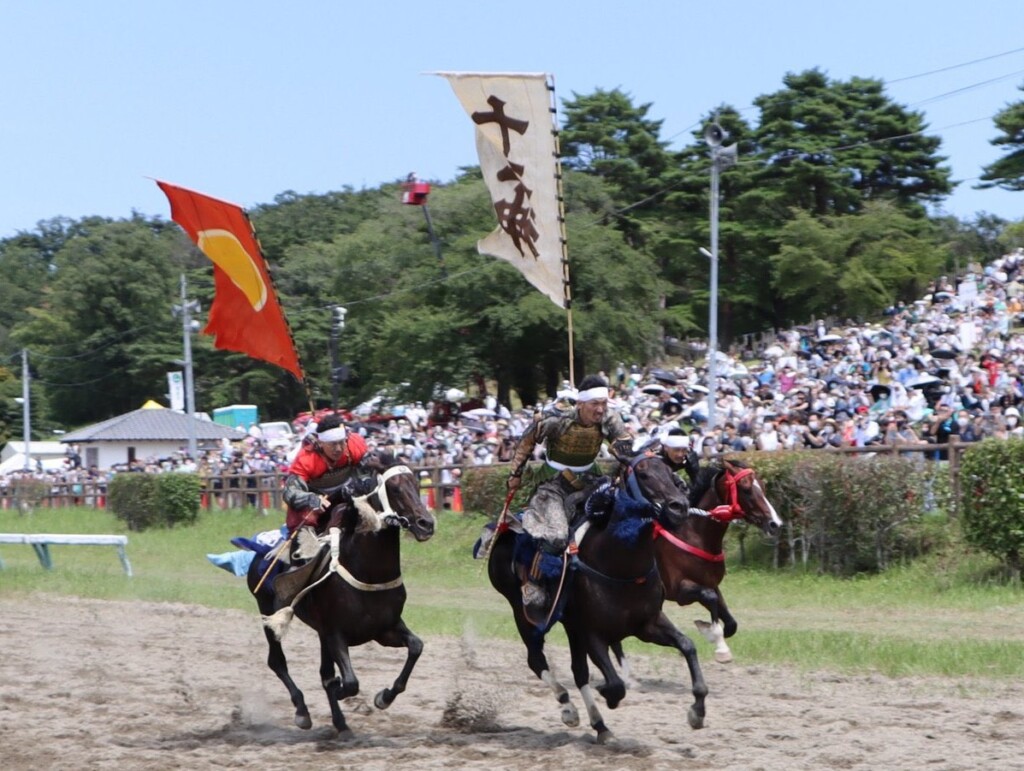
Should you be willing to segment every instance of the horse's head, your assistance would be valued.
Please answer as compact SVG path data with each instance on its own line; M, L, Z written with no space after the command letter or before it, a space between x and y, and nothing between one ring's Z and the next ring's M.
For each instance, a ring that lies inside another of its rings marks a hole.
M738 461L723 460L721 470L717 473L712 488L720 501L729 509L728 514L715 515L724 521L741 518L758 527L768 536L776 536L782 527L783 521L765 494L763 485L753 469Z
M364 483L365 490L361 496L355 496L352 500L368 503L386 524L396 524L412 533L417 541L426 541L434 534L435 524L434 516L423 504L416 475L406 466L398 463L394 455L382 450L375 450L365 455L362 466L372 472L369 481Z
M620 473L621 484L633 498L648 502L654 509L655 517L671 520L686 517L689 507L687 499L676 483L675 473L659 454L644 451L627 459L623 459Z

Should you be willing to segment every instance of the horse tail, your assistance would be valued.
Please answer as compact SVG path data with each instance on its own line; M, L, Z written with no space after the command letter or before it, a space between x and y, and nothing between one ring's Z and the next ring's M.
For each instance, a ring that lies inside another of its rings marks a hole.
M263 625L273 633L277 641L281 641L288 629L294 614L292 607L286 606L269 616L262 616Z

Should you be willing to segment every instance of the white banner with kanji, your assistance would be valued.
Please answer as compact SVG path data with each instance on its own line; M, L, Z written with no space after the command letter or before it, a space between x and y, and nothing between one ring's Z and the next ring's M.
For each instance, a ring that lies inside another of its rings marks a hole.
M563 255L556 174L558 169L550 95L545 74L437 73L449 81L457 97L476 125L476 142L482 173L498 218L499 226L478 244L478 251L507 261L521 271L528 281L560 307L565 307L566 292L563 282Z

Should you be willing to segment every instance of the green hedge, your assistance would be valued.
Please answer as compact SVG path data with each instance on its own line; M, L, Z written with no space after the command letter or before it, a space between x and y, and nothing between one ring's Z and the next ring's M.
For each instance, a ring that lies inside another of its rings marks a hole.
M1013 579L1019 581L1024 560L1024 477L1021 472L1024 467L1024 440L987 440L973 447L964 454L961 469L961 519L964 536L967 542L1000 559Z
M181 524L192 524L197 520L200 504L201 483L197 476L190 474L170 473L166 474L122 473L113 477L108 487L107 505L117 518L125 522L129 530L139 531L154 527L171 527Z
M937 545L936 529L925 522L926 510L939 510L947 500L944 467L924 460L922 456L856 455L811 451L801 452L746 453L739 457L757 471L773 504L787 523L780 541L781 562L817 567L820 571L839 576L882 571L894 563L926 553Z
M9 490L19 508L23 511L28 511L39 505L50 493L51 485L48 481L32 478L16 478L11 480Z

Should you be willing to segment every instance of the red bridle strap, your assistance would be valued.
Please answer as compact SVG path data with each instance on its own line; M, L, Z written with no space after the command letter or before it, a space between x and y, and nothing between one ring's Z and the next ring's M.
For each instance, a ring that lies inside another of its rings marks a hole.
M752 469L746 468L734 473L730 469L725 470L725 480L728 504L717 507L710 512L711 516L718 521L727 523L744 517L745 513L739 503L738 488L737 484L739 480L753 473Z
M662 537L681 550L710 562L724 562L725 558L725 551L714 554L693 546L682 540L667 530L659 523L655 521L653 535L654 538Z

